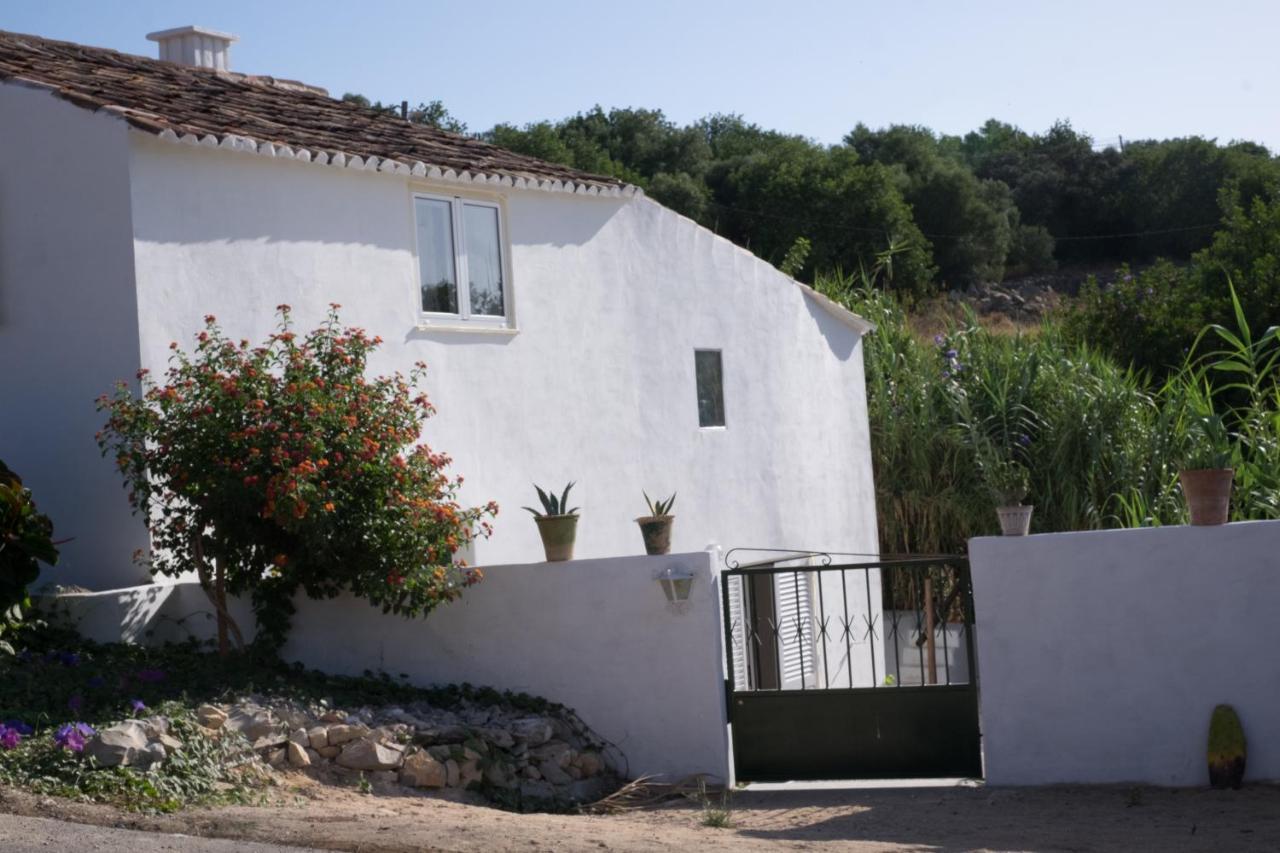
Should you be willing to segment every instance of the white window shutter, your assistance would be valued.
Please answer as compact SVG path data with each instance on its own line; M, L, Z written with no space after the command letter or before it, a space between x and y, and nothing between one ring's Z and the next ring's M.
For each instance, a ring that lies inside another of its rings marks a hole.
M725 578L728 585L729 617L731 627L730 634L730 647L728 651L732 661L733 679L733 689L738 690L748 690L750 682L746 650L748 634L745 615L745 585L742 575L735 575Z
M813 612L808 574L803 572L775 574L775 605L779 636L778 646L781 674L781 689L791 690L817 687L815 661L816 646L814 639L812 618Z

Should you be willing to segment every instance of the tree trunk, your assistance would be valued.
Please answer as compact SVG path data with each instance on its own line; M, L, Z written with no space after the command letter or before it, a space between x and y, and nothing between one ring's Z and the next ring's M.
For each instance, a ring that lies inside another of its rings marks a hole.
M227 605L225 585L226 579L225 566L220 558L215 558L214 578L211 585L204 554L201 533L195 533L192 549L200 585L213 606L216 619L218 647L219 654L225 656L229 650L229 634L234 637L237 649L243 650L245 646L242 633L235 621L231 618Z
M229 650L228 625L228 618L226 606L225 577L225 568L221 559L215 558L214 602L217 619L217 638L219 655L225 656Z

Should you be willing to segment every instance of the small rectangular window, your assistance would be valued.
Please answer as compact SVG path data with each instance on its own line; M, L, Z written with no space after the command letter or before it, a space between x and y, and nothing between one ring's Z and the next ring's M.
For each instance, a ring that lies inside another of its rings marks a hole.
M699 427L724 427L725 421L721 351L716 350L695 350L695 368L699 423Z
M414 202L420 281L420 310L426 322L466 321L479 326L507 327L509 296L500 207L493 203L458 197L415 195Z

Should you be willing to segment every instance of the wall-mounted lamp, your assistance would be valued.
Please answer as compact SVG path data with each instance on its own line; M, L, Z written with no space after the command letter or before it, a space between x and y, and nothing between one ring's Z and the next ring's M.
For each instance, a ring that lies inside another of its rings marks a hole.
M656 577L669 603L676 603L688 601L695 576L686 568L682 566L671 566L659 572Z

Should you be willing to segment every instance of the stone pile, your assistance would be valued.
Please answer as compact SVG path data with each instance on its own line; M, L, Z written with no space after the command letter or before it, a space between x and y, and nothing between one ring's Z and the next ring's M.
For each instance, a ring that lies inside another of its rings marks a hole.
M347 710L252 697L225 705L204 704L197 709L197 720L210 732L239 734L271 767L311 768L366 777L370 782L393 783L414 788L495 789L519 796L522 801L584 802L603 796L620 772L612 750L573 715L531 713L506 706L461 705L457 710L441 710L425 703Z

